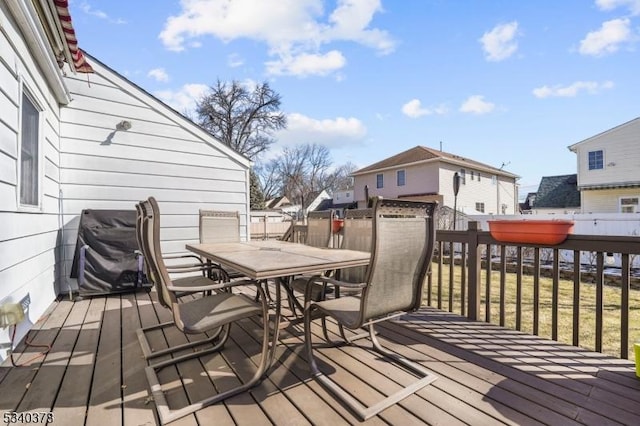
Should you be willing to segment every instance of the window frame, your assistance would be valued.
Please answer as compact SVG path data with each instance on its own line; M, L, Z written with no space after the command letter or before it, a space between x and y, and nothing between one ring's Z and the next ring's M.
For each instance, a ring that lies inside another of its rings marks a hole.
M635 196L620 196L618 200L618 211L621 213L636 213L640 212L640 194ZM623 200L636 200L636 202L634 203L623 204ZM634 211L624 211L623 209L627 207L631 207Z
M396 175L397 180L396 182L398 187L407 185L406 184L406 172L403 168L402 170L397 170ZM402 179L400 179L400 176L402 176Z
M459 171L460 180L460 184L465 185L466 185L466 170L465 168L461 168Z
M483 202L476 202L475 205L475 210L482 213L485 213L485 203Z
M377 174L376 175L376 188L379 189L384 188L384 175L383 173L379 173Z
M17 156L16 179L16 205L18 211L41 212L43 205L44 162L43 143L44 137L43 133L44 121L44 108L42 108L43 103L39 101L34 93L25 82L21 80L20 84L18 114ZM23 181L22 177L23 169L23 136L25 132L23 128L24 118L24 102L26 98L37 113L36 136L35 146L37 151L35 155L37 163L35 167L36 174L35 183L37 187L35 191L36 200L35 204L30 204L22 202L22 195Z
M601 149L597 150L587 151L587 167L589 171L596 170L603 170L605 161L604 160L604 150ZM592 168L592 154L594 155L593 164L594 165ZM598 153L600 154L600 158L595 158ZM599 165L601 167L596 167Z

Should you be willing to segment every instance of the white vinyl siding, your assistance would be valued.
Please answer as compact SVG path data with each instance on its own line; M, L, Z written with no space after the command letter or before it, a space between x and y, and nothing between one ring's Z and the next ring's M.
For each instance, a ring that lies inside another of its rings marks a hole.
M51 86L23 37L23 33L9 11L6 2L0 2L0 221L0 303L17 302L29 297L28 320L34 324L55 298L60 287L60 280L63 275L58 249L60 219L59 214L59 105L51 91ZM26 122L21 109L29 104L24 103L23 96L27 96L32 105L37 109L37 137L33 135L38 145L22 145ZM0 360L5 358L9 340L8 329L0 329ZM20 342L28 328L26 321L18 327L15 341ZM27 182L32 171L38 172L34 181Z
M91 62L96 71L89 86L83 76L70 76L65 79L74 100L70 105L62 110L61 139L61 177L65 215L69 218L77 217L83 209L133 209L136 202L152 195L158 200L162 214L162 251L168 254L185 252L185 244L198 241L198 209L205 209L240 211L242 237L247 239L248 205L248 160L236 155L231 155L205 132L99 63ZM68 221L65 230L65 261L70 265L73 255L77 230L77 220ZM132 124L128 130L118 129L117 125L124 120Z

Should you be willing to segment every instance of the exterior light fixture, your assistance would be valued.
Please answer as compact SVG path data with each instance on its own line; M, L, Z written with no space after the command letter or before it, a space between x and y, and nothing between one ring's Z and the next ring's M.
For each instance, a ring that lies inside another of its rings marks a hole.
M127 120L123 120L116 125L116 130L121 131L128 131L132 126L131 122Z

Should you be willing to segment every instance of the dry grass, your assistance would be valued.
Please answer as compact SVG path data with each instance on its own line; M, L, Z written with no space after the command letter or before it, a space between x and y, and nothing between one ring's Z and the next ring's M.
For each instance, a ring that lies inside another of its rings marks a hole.
M604 286L603 333L603 352L609 355L619 357L621 344L621 289L613 286ZM580 290L579 331L579 346L591 350L595 350L595 330L596 326L595 313L596 285L582 282ZM558 316L558 341L569 344L573 343L573 281L560 280L559 285ZM541 277L539 296L539 336L552 339L552 279ZM520 330L533 335L533 276L522 275L521 324ZM634 360L633 343L640 342L640 291L631 289L630 293L629 332L629 359ZM505 326L516 330L516 274L508 273L506 277L505 294ZM491 322L499 325L500 291L500 273L496 271L491 273ZM453 312L461 313L461 266L454 266ZM442 265L442 309L449 309L449 265ZM481 309L480 318L484 320L486 309L485 299L486 285L486 274L483 270L481 286ZM437 306L437 289L438 265L434 263L433 270L432 306Z

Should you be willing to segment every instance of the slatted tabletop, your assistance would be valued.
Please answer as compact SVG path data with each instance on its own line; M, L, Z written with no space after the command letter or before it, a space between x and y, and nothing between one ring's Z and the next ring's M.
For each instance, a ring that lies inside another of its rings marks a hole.
M381 340L385 347L420 362L440 376L434 383L366 422L370 424L440 424L444 425L547 424L561 425L584 424L640 424L640 383L631 362L584 350L489 324L471 322L462 317L424 307L416 313L379 327ZM135 335L136 328L169 319L170 312L155 302L155 293L140 292L74 301L62 300L53 303L44 318L34 325L28 337L35 343L53 345L50 354L23 367L10 367L6 361L0 369L0 412L52 412L58 425L152 425L158 422L144 375L145 363ZM282 331L276 362L267 379L252 390L172 423L178 425L292 425L315 424L321 425L360 424L358 420L309 377L307 365L302 358L302 325L292 325ZM238 376L245 377L254 370L244 361L255 362L260 346L251 333L260 324L242 320L232 331L232 337L221 355L211 355L160 371L162 382L174 384L167 394L169 402L175 406L234 384ZM370 352L348 347L328 347L319 350L321 367L365 402L375 400L411 379L407 373L380 360ZM186 337L174 328L151 335L152 343L158 348L185 342ZM219 389L215 389L207 374L223 376ZM28 352L15 358L22 363L34 354ZM314 340L321 341L320 327L314 330ZM21 344L16 351L16 356L25 349ZM251 294L252 289L248 287L241 290Z

